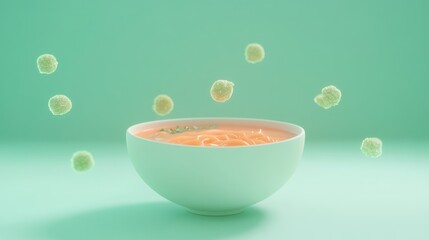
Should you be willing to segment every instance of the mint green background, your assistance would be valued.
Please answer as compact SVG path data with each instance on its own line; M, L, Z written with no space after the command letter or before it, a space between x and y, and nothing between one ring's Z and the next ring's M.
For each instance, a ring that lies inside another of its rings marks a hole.
M199 117L247 117L279 120L299 124L307 130L307 140L352 139L359 141L366 136L377 136L383 139L427 139L429 116L427 92L429 85L429 0L400 1L376 0L348 1L339 0L269 1L87 1L0 1L0 139L11 141L108 141L123 142L126 128L135 123L166 118ZM325 111L313 103L313 98L325 85L333 84L343 91L343 98L339 106ZM209 87L216 79L226 79L234 82L236 86L233 98L226 104L215 103L209 96ZM73 100L73 109L69 114L59 117L51 116L47 106L48 99L55 94L66 94ZM168 94L175 100L175 110L164 118L155 115L151 108L153 98L159 94ZM254 65L244 62L244 47L250 42L258 42L266 48L266 58L264 62ZM53 53L59 60L58 71L51 75L42 75L37 72L36 59L42 53Z
M429 205L429 160L429 115L427 91L429 84L429 0L354 0L236 1L232 0L178 1L147 0L99 1L0 0L0 239L51 240L66 239L238 239L428 239ZM302 161L291 180L275 194L242 214L227 218L208 218L192 215L153 192L139 177L131 165L125 146L125 129L135 123L159 119L209 116L220 117L252 117L292 122L305 127L307 140ZM328 84L334 84L343 91L343 98L339 106L326 111L313 103L313 97ZM223 104L214 103L209 96L209 87L216 79L228 79L236 84L235 93L230 102ZM94 156L96 164L90 172L79 174L72 171L69 160L76 150L89 150ZM66 94L73 100L74 108L69 114L59 117L52 116L47 107L48 98L56 94ZM384 140L383 155L378 159L366 158L359 150L361 139L368 136L378 136ZM160 93L169 94L175 101L176 107L172 114L160 118L151 109L153 98ZM244 47L251 42L259 42L265 47L267 55L265 62L253 65L244 62ZM59 61L58 71L51 75L42 75L37 72L36 59L42 53L54 53Z

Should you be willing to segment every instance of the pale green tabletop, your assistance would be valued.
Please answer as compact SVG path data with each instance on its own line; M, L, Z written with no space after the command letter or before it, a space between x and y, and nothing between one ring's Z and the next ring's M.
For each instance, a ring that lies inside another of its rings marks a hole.
M154 192L138 177L127 156L125 145L80 143L70 144L14 144L3 142L0 146L0 239L14 240L25 239L80 240L92 239L253 239L403 239L429 239L429 143L385 143L383 156L378 159L364 158L359 150L359 143L339 143L307 144L303 158L294 176L280 191L241 214L225 217L208 217L195 215L163 199ZM90 172L79 174L71 170L69 159L73 152L82 149L90 150L95 157L96 165Z

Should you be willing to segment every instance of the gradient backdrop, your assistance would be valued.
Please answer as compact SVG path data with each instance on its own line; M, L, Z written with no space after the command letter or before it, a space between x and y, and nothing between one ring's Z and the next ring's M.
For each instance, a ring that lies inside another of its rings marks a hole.
M208 239L282 240L286 239L373 240L429 240L429 97L429 0L423 0L178 0L74 0L0 0L0 240L27 240ZM271 197L238 215L215 218L194 215L162 198L141 180L133 168L125 148L125 131L132 124L153 120L189 117L238 117L271 119L295 123L305 128L307 140L302 161L290 181ZM326 111L315 104L312 99L330 83L342 90L343 98L338 106ZM235 82L234 96L225 104L213 102L209 93L212 83L220 78ZM76 150L89 150L94 156L96 164L91 171L80 174L71 170L70 158ZM48 109L48 99L57 94L66 94L73 102L73 111L63 116L53 116ZM380 137L383 141L383 156L377 159L367 158L358 150L364 137ZM152 110L153 98L159 94L169 94L175 102L175 111L164 117L157 116ZM266 60L253 66L244 60L244 47L253 41L262 44L266 52ZM57 71L50 75L39 74L36 64L37 57L45 53L55 54L59 62Z
M315 1L136 1L49 1L0 1L0 139L8 141L106 141L123 142L126 128L135 123L166 118L199 117L247 117L279 120L299 124L307 130L307 140L333 140L352 139L359 141L368 136L377 136L383 139L428 139L429 111L427 93L429 85L429 1L423 0L400 1L374 0L349 1L337 0ZM343 98L339 106L326 111L314 104L313 98L323 88L331 83L343 91ZM223 104L212 102L209 93L210 85L217 79L226 79L235 82L235 92L230 102ZM51 115L47 106L48 99L55 94L66 94L73 102L73 110L65 116L56 117ZM162 93L170 95L175 102L175 109L170 115L163 117L156 116L151 108L154 96ZM51 75L39 75L35 60L42 53L53 53L59 61L58 71ZM250 42L258 42L266 48L266 60L259 64L248 64L244 59L244 48Z

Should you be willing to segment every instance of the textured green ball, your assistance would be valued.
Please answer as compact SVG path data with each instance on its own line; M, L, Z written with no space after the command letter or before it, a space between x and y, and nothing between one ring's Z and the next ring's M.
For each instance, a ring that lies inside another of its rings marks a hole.
M320 106L326 109L328 109L339 104L342 95L340 90L331 84L330 86L324 87L321 92L322 93L318 95L314 98L314 102Z
M378 138L365 138L362 142L361 149L362 153L367 156L373 158L377 158L381 156L382 154L382 141Z
M172 99L167 95L163 95L163 94L155 97L154 102L152 107L155 113L161 116L164 116L168 114L172 111L174 107L174 103Z
M58 62L54 55L50 54L42 54L44 55L40 55L37 59L37 65L40 73L43 74L50 74L56 71L58 64Z
M256 63L263 61L263 60L265 57L265 53L264 49L260 44L256 43L250 43L252 44L248 44L245 50L245 55L246 61L253 64Z
M72 102L71 101L67 96L63 95L55 95L49 99L48 105L49 109L53 115L62 115L67 113L71 110L72 106Z
M210 93L213 100L217 102L224 102L228 101L231 97L233 93L234 83L230 81L226 80L218 80L214 82L210 90Z
M82 172L90 170L94 165L95 163L93 157L91 153L87 151L78 151L74 153L71 160L72 166L73 169L78 172Z

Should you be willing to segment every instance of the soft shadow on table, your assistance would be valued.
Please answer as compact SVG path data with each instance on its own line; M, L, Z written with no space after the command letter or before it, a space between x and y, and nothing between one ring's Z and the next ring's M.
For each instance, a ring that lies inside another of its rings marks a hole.
M195 215L180 207L168 202L155 202L133 205L117 206L109 208L105 208L87 212L77 213L68 217L58 219L54 219L50 222L45 223L37 230L45 238L59 240L89 240L100 239L107 240L128 239L126 240L137 239L217 239L233 236L251 230L261 223L265 217L264 213L260 210L254 207L250 208L239 214L221 217L214 217Z

